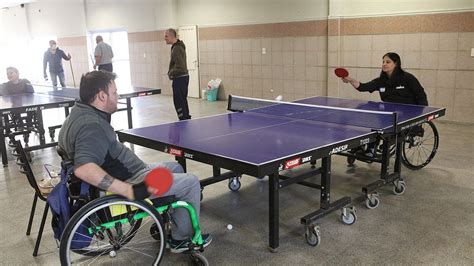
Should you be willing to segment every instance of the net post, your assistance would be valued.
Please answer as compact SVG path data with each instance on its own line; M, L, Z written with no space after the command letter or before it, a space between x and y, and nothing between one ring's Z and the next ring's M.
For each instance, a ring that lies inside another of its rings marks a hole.
M395 134L396 136L398 133L397 125L398 123L398 116L396 112L393 112L392 117L393 115L393 131Z
M228 96L228 101L227 110L229 111L233 111L231 108L232 96L230 93Z
M396 146L398 146L398 132L397 127L398 121L398 117L396 112L393 112L393 131L394 133Z

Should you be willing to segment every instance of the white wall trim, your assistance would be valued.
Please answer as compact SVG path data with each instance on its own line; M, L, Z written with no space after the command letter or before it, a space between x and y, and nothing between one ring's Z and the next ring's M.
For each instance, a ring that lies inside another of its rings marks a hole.
M199 28L208 28L216 27L237 26L257 25L270 24L286 23L297 22L304 22L321 21L325 21L328 19L325 17L323 18L308 19L296 20L277 21L259 22L252 22L232 23L226 23L206 24L199 24Z
M461 8L463 9L447 10L443 10L420 12L414 12L406 13L408 12L390 13L379 13L364 15L347 16L341 15L330 15L329 14L328 19L341 19L362 18L384 17L399 16L408 16L419 15L440 14L459 13L470 12L474 12L474 8Z

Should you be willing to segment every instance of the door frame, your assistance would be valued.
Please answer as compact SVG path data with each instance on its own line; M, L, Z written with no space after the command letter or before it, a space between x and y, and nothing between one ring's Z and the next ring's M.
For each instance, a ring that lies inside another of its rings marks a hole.
M178 27L178 37L185 43L187 50L186 48L187 63L190 80L188 93L188 97L197 98L201 98L200 79L200 69L199 46L199 33L197 25L187 25ZM188 45L191 42L186 42L186 38L181 39L181 33L183 29L188 30L194 28L195 34L195 41L196 45L195 49L196 53L196 59L194 62L190 62L189 52ZM190 64L194 64L195 70L189 72Z

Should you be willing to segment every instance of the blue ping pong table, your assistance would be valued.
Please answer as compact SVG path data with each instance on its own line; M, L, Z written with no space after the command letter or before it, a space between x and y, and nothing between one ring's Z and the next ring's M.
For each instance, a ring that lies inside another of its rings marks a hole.
M2 162L4 166L8 166L8 161L5 140L6 137L14 137L14 135L24 135L26 143L28 140L28 136L31 131L35 132L39 134L39 145L29 146L24 149L28 151L46 148L56 146L57 142L46 143L45 134L43 124L42 109L59 108L64 107L66 116L69 114L69 110L79 98L79 89L75 88L61 88L53 90L48 86L34 85L35 93L28 93L5 96L0 96L0 111L1 115L0 124L0 150L2 157ZM120 111L127 111L129 129L133 127L131 98L157 94L161 94L161 89L155 88L133 87L127 88L119 88L119 98L126 101L120 103L126 106L117 110ZM54 138L54 130L60 128L60 126L53 126L48 128L52 141ZM24 114L29 114L30 118L25 118Z
M117 132L120 140L171 154L186 170L186 160L189 159L212 165L214 176L201 180L201 187L225 180L229 180L229 188L237 190L239 186L238 176L245 174L260 178L269 175L269 249L274 252L279 246L279 190L285 187L296 183L312 187L320 190L320 208L300 219L307 229L306 239L310 245L317 245L319 234L314 225L316 220L336 210L341 209L344 223L351 224L356 220L354 208L349 206L352 201L350 197L343 197L335 201L330 198L331 156L373 142L382 135L396 136L404 130L444 115L446 109L440 108L324 97L315 97L289 103L267 101L262 105L258 103L254 105L249 98L230 96L228 109L237 112L128 130ZM384 184L401 178L400 149L398 144L394 173L384 173L381 177ZM312 170L298 176L286 176L284 171L307 163L313 164ZM310 183L304 180L315 175L321 175L321 184ZM321 168L315 165L317 159L321 159ZM238 107L239 100L245 106L248 101L247 107ZM226 173L221 173L221 169L227 169Z

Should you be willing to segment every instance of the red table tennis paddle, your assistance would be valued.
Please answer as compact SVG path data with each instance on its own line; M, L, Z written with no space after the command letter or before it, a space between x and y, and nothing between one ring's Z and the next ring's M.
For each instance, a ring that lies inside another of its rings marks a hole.
M161 196L167 192L170 188L173 182L173 177L171 172L169 169L161 167L157 167L150 171L146 176L144 181L147 186L148 187L153 189L154 190L153 194L157 196Z
M336 76L341 78L345 78L345 77L349 76L349 71L348 73L347 69L343 68L336 68L335 71Z

